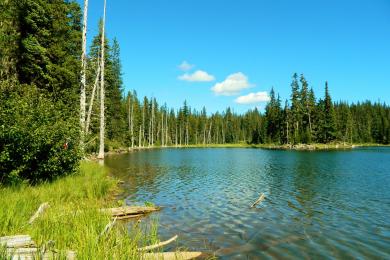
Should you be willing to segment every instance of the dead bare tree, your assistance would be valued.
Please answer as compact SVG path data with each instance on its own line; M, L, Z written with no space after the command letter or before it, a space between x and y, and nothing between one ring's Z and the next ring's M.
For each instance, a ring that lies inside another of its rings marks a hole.
M105 29L106 7L106 0L104 0L103 19L102 26L101 47L101 72L100 77L101 75L100 84L101 84L100 89L100 141L98 159L100 159L104 160L104 147L105 127L105 114L104 116L105 110L105 92L104 83L105 69L104 71L105 61L104 55L105 53Z
M85 143L85 129L86 107L86 49L87 27L87 22L88 4L88 0L84 0L83 26L82 39L82 45L81 68L81 77L80 100L80 135L80 147L82 152L84 152L85 146L84 141Z
M93 104L95 97L96 90L98 86L100 73L100 68L101 70L100 63L100 59L98 59L97 63L97 67L98 67L94 84L91 95L87 117L85 128L85 133L87 134L89 133L89 129L91 117L92 112Z

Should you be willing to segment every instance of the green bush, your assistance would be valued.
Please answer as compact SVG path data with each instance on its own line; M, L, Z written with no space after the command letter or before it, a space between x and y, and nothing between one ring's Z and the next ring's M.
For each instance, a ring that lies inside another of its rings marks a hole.
M78 147L79 130L78 125L77 114L71 109L62 101L58 101L54 102L48 95L35 87L36 86L12 84L8 82L0 82L0 183L10 184L22 181L27 181L30 183L36 183L45 180L51 180L59 176L65 175L74 171L80 158Z

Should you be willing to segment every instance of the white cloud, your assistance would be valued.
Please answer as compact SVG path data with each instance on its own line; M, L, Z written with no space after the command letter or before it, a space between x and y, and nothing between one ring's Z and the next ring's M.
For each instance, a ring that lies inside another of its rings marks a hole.
M186 61L184 61L177 67L181 70L184 71L188 71L192 69L194 67L196 66L192 64L191 64Z
M249 88L253 85L248 82L248 80L247 76L240 72L229 75L223 82L216 83L211 89L216 95L223 95L227 96L238 95L241 90Z
M235 103L242 104L253 104L270 101L270 98L267 92L265 91L263 92L251 93L247 95L241 96L235 99Z
M191 74L187 73L186 73L178 77L179 80L181 80L193 82L205 82L214 81L215 79L215 77L214 76L207 73L207 72L200 70L198 70Z

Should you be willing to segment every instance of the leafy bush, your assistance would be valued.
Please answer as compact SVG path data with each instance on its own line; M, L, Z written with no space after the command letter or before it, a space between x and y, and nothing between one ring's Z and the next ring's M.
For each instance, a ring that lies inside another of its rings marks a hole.
M77 116L74 112L75 108L69 109L65 103L60 101L53 102L50 97L34 86L26 85L12 84L9 82L2 82L0 85L0 183L10 184L19 182L23 180L32 183L53 179L59 176L68 174L74 171L80 158L78 147L78 141L79 132Z

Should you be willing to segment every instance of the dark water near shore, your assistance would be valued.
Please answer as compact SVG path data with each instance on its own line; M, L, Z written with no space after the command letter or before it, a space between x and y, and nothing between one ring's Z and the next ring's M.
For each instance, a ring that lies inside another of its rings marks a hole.
M390 259L390 148L365 148L348 151L324 151L318 152L284 151L253 149L211 149L162 149L139 151L128 154L111 156L106 159L106 164L114 175L125 181L125 193L127 205L143 204L146 200L165 207L159 214L159 231L160 239L165 240L178 233L179 241L170 247L180 246L192 250L214 252L223 259L303 258L316 259L330 258L347 259L353 258L366 259ZM256 208L250 210L250 205L264 192L267 198Z

